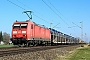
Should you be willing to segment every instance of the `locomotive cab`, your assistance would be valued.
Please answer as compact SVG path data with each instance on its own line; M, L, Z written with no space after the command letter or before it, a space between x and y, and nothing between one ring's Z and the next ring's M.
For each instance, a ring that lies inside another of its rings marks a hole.
M27 42L26 38L27 40L27 34L28 22L16 22L18 21L14 22L14 24L12 26L12 36L11 40L14 45L20 45L28 43Z

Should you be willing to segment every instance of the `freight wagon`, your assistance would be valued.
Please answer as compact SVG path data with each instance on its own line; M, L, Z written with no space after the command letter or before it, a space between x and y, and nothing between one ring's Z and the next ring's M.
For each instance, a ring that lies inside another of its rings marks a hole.
M50 28L49 27L51 34L51 43L54 44L58 44L56 45L60 44L58 45L65 44L78 44L79 43L79 39L76 38L69 35L63 33L54 29Z

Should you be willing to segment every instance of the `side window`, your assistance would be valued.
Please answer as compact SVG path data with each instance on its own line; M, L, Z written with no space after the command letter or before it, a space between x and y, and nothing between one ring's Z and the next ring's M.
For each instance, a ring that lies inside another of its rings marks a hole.
M33 24L31 24L31 29L33 29Z

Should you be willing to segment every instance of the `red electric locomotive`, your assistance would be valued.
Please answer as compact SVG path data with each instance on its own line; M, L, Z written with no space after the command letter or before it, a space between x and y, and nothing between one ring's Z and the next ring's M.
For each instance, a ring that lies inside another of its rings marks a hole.
M51 38L50 40L51 37L50 30L47 28L39 25L29 20L22 22L17 21L13 23L12 30L12 36L11 41L12 41L14 45L24 45L22 44L27 45L29 46L30 44L35 45L46 44L50 43Z

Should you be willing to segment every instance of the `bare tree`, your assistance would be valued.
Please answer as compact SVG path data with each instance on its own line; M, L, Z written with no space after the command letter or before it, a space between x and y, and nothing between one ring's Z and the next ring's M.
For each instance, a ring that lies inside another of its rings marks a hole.
M3 34L3 40L5 44L9 44L8 43L10 39L10 34L9 34L5 32Z

